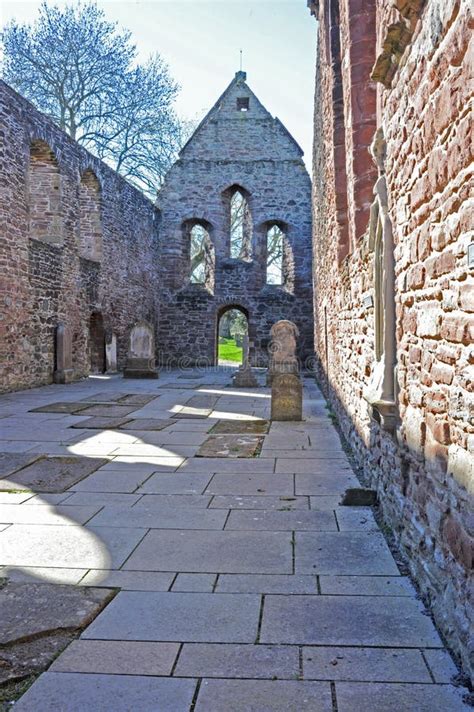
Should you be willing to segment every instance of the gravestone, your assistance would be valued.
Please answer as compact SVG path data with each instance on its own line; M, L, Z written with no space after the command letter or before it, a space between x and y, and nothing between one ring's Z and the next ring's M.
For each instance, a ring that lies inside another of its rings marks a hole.
M109 331L106 334L105 346L106 356L106 372L111 374L117 372L117 341L115 333Z
M270 333L271 339L269 347L269 364L267 374L267 385L271 385L273 376L278 373L282 373L299 374L299 365L296 353L297 351L297 339L299 335L299 331L297 327L294 323L287 320L280 320L273 325Z
M56 327L55 336L56 367L53 376L53 382L60 384L65 384L74 381L74 371L72 367L72 343L70 331L66 326L61 324Z
M244 335L242 340L243 356L243 362L232 378L234 388L235 387L253 388L258 387L258 383L253 373L249 363L249 339L247 335Z
M155 364L155 353L154 334L152 326L144 320L136 324L132 329L130 335L127 363L123 374L125 378L158 378L158 373Z
M272 377L271 396L271 421L302 421L302 385L298 375L290 373L277 373Z
M271 332L271 341L270 350L271 360L267 382L270 381L271 387L271 419L279 421L289 420L296 421L302 420L302 386L299 375L299 365L297 357L297 340L299 333L296 325L289 321L283 320L273 325Z

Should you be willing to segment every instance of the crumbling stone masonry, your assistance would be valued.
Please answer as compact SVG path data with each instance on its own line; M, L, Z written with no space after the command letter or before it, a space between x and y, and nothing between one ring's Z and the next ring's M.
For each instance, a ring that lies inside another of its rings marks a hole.
M54 329L61 324L69 329L72 339L72 364L75 378L106 369L105 340L117 337L119 367L125 366L129 333L135 322L145 319L155 323L158 313L156 265L158 212L151 202L108 167L79 146L46 117L4 83L0 81L0 178L2 189L0 211L1 230L0 261L0 390L8 391L52 382L55 368Z
M312 0L308 5L319 21L314 150L314 239L315 331L319 377L369 482L377 489L384 516L393 529L424 595L430 600L437 623L469 674L473 674L470 634L473 625L472 574L474 543L473 503L474 483L472 373L474 330L474 278L472 146L472 38L469 0Z
M245 83L245 73L240 71L201 123L167 176L158 197L158 205L161 211L159 268L161 291L161 318L159 324L158 349L163 363L212 364L216 362L218 320L228 308L240 308L248 318L251 364L266 364L270 327L279 319L290 319L300 330L300 358L304 359L313 355L313 338L311 252L311 184L302 159L302 151L278 119L272 117ZM207 234L200 279L195 279L193 226L201 226ZM273 272L269 280L268 253L269 236L282 235L281 274ZM241 210L240 247L235 249L239 237L233 216L234 203Z

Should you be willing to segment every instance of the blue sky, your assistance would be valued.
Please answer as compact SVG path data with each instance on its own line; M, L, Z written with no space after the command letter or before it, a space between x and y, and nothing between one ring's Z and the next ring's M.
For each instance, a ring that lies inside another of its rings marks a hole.
M316 40L316 21L311 17L304 0L100 0L96 3L111 18L131 31L142 59L157 50L168 63L172 74L182 87L177 104L178 111L182 117L200 119L222 92L239 68L239 49L243 49L243 69L247 71L249 85L272 114L279 117L303 148L307 165L311 165L312 121ZM2 24L12 18L29 22L35 19L40 2L27 0L2 0Z

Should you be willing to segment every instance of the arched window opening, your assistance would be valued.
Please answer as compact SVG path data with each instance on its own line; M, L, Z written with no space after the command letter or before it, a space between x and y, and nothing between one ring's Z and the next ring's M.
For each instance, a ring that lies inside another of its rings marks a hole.
M252 226L251 215L247 199L241 190L235 189L232 193L230 199L230 256L235 259L249 260L251 257Z
M83 175L81 179L79 193L80 215L80 256L86 259L97 261L102 260L102 235L101 212L101 194L99 181L95 175L91 170L87 170Z
M206 260L207 242L209 239L209 235L202 225L196 224L191 228L190 235L190 254L191 268L190 281L195 284L205 284L206 280Z
M191 221L185 224L185 234L186 232L189 248L189 280L191 284L202 285L212 292L214 287L215 257L214 247L207 227L200 222L195 222Z
M219 365L240 365L243 361L243 341L245 336L248 336L248 321L247 314L241 309L237 307L231 307L222 312L218 320L218 334L217 356Z
M63 241L63 235L61 213L60 177L59 167L56 159L48 144L41 140L34 140L30 147L30 157L28 186L29 224L30 237L54 245L60 245Z
M284 281L283 263L284 251L284 244L285 234L279 225L273 224L267 231L267 251L266 274L266 281L268 285L283 285Z

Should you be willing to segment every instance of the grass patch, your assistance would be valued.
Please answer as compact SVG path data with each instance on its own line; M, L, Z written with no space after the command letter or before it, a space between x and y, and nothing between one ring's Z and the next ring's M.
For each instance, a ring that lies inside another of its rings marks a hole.
M232 361L238 363L242 363L242 347L238 347L234 339L225 339L223 343L219 343L218 350L218 356L219 360Z

